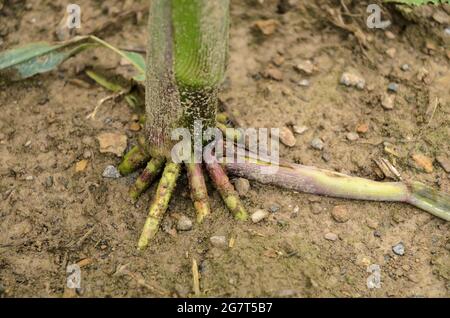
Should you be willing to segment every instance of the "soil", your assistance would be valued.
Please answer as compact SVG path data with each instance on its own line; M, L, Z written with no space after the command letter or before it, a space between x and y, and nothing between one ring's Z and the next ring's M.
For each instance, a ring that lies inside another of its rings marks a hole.
M243 200L250 213L260 208L276 210L265 220L257 224L234 221L216 192L208 182L213 214L208 220L189 231L176 231L177 219L183 215L195 220L195 213L189 197L186 176L181 179L156 239L144 253L137 252L136 245L155 186L134 205L128 201L127 190L137 175L108 180L101 175L107 165L119 165L120 157L99 151L98 134L109 132L128 135L128 146L135 143L138 133L129 129L134 113L124 100L105 103L95 119L86 119L99 100L110 94L88 79L81 70L91 66L122 73L128 68L108 51L97 49L72 58L57 70L25 81L7 84L0 89L0 293L4 297L124 297L192 296L192 258L199 264L201 293L205 296L344 297L450 297L450 249L449 224L415 208L399 203L361 202L307 195L251 182L251 190ZM450 48L442 18L450 14L449 6L427 7L403 13L392 5L383 7L383 18L393 22L386 30L367 28L365 24L367 1L343 1L350 15L339 1L282 1L293 4L281 10L276 0L235 0L231 6L232 19L229 66L221 97L242 127L261 127L308 126L308 131L296 136L295 147L281 147L281 155L289 160L377 180L384 178L374 161L385 157L397 168L403 179L418 180L450 193L450 179L440 163L449 159L450 149ZM43 40L55 40L55 30L65 11L66 1L30 0L5 0L0 8L0 50ZM77 0L82 9L82 34L101 24L115 20L118 14L142 5L145 1L99 1ZM103 34L104 39L119 47L145 48L146 13L126 19ZM66 267L76 263L81 266L81 287L76 293L66 288ZM366 83L363 89L340 85L340 76L346 71L362 76ZM381 266L381 287L367 288L368 268L374 264ZM383 109L381 102L390 82L398 83L393 109ZM209 237L220 234L235 242L230 248L212 247ZM425 170L411 157L419 153L432 161L432 169ZM296 70L295 66L309 59L315 65L311 75ZM265 35L254 28L255 21L274 19ZM335 205L346 212L349 220L337 222L331 214ZM325 145L322 152L311 147L313 138L321 138ZM394 254L392 247L401 242L405 247L404 255ZM347 28L335 25L339 8ZM87 159L86 169L81 166L76 163ZM309 86L298 85L307 78Z

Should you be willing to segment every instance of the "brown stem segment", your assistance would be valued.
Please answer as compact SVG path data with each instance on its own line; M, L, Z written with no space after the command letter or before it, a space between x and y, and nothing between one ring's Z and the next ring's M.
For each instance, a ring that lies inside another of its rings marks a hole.
M138 242L138 249L142 250L146 248L149 242L156 234L159 228L160 221L168 207L169 202L177 182L180 172L181 167L180 164L172 163L173 162L166 164L166 165L164 170L152 203L150 207L148 216Z
M244 207L239 198L239 196L234 187L230 182L228 176L220 165L216 160L209 160L206 164L207 169L212 180L219 192L227 207L236 219L241 220L246 220L248 217L247 213Z
M186 168L188 176L191 193L191 198L197 213L197 222L201 223L206 216L210 214L210 207L208 195L205 181L201 164L191 163L186 163Z
M148 162L146 167L141 174L136 180L135 184L130 188L130 195L133 200L135 200L146 190L147 190L156 177L161 171L164 165L165 159L160 157L156 158L153 158Z
M124 157L123 161L121 163L118 168L119 172L124 176L129 174L135 171L141 167L150 159L150 155L140 146L134 146Z

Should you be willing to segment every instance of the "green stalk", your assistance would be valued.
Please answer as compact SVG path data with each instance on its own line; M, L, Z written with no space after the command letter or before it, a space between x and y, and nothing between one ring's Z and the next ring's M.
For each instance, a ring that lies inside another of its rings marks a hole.
M164 170L152 203L150 207L148 216L145 223L140 237L138 243L138 249L143 250L146 248L149 242L156 234L159 228L160 222L164 214L167 209L178 178L180 173L181 165L174 163L168 163Z
M229 0L151 0L150 7L146 75L146 133L151 144L160 149L161 155L168 156L174 144L170 137L174 128L187 128L194 132L194 121L201 119L204 129L215 127L218 104L217 93L225 71L228 44L229 14Z

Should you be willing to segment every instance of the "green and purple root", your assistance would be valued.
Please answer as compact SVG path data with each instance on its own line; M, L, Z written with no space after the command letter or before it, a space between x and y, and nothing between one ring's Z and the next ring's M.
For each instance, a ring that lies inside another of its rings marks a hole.
M156 177L160 174L164 165L166 159L159 157L157 158L153 158L148 162L146 167L140 175L136 180L135 184L131 187L129 192L132 199L135 200L146 190L147 190Z
M119 165L118 169L122 176L125 176L135 171L144 165L150 159L150 155L140 146L135 146L125 155L121 164Z
M333 197L361 200L378 201L405 202L417 207L447 221L450 221L450 197L447 193L440 192L419 182L406 183L398 182L378 182L357 177L348 176L343 174L314 167L288 163L281 163L272 173L262 172L271 165L264 161L252 162L247 161L238 163L234 162L225 164L226 170L234 175L257 181L266 184L276 185L285 188L308 193Z
M191 198L193 202L195 209L197 213L197 222L201 223L206 216L210 214L210 207L208 194L201 164L195 163L186 163L186 167L191 193Z
M241 202L238 194L229 180L227 175L220 164L215 160L210 160L210 162L206 163L206 167L211 178L215 186L219 192L227 207L233 215L237 220L247 220L248 216L246 210Z
M138 249L143 250L147 247L149 242L156 234L159 228L159 225L162 218L167 209L178 178L180 174L181 167L180 164L172 163L172 162L166 164L154 198L150 207L148 216L145 223L140 237L138 243Z

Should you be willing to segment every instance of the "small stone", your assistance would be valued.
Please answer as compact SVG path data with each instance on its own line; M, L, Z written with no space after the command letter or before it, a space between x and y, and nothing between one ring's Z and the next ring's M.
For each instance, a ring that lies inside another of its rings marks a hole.
M239 196L246 196L248 192L250 189L250 184L248 180L243 178L239 178L235 180L234 184L237 192L238 192Z
M392 82L388 84L388 91L395 92L399 91L398 90L398 85L399 84L395 83Z
M325 162L329 162L331 160L331 156L330 153L326 152L323 152L321 158L322 156L322 158Z
M332 241L336 241L338 238L338 237L335 233L329 232L330 233L326 233L324 237L325 237L326 240Z
M395 34L390 31L385 31L385 35L388 39L392 40L396 38Z
M350 218L347 208L345 206L339 205L340 206L336 206L333 208L331 213L334 220L339 223L343 223L347 222Z
M138 122L134 122L129 125L129 130L135 132L139 131L141 130L141 126Z
M33 181L34 179L35 178L31 175L28 176L24 179L27 181Z
M283 79L283 73L278 69L272 66L270 66L262 73L263 77L270 79L272 79L278 81L282 81Z
M53 176L48 176L45 181L44 184L47 188L49 188L53 186Z
M393 252L397 255L402 256L403 256L405 252L405 248L403 244L403 242L402 244L401 242L397 244L392 247Z
M251 219L253 223L257 223L268 217L269 213L268 211L260 209L258 209L251 215Z
M308 130L308 127L306 126L301 126L295 125L294 124L293 129L296 134L302 134Z
M378 228L379 225L377 221L372 219L367 219L366 223L368 227L374 230Z
M450 24L450 17L448 14L441 10L437 10L432 16L435 21L441 24Z
M312 148L313 148L317 150L322 150L324 148L324 144L322 140L319 138L314 138L311 142L311 144Z
M192 229L193 225L193 224L192 220L187 217L183 215L183 216L180 217L177 223L177 230L182 231L188 231Z
M273 34L276 30L279 24L279 23L277 20L273 19L268 19L266 20L259 20L254 23L254 27L264 35L268 36L269 35Z
M296 142L296 138L295 137L290 129L286 127L282 127L279 134L280 140L283 144L289 147L291 147L295 146Z
M83 153L83 157L84 159L88 159L92 157L92 154L90 150L86 149Z
M209 238L211 239L210 240L211 244L215 247L221 248L225 248L227 245L227 241L225 236L213 236Z
M359 135L358 134L353 132L349 132L348 134L347 132L346 138L350 141L355 141L359 139Z
M78 162L77 162L75 166L75 171L78 172L82 172L86 170L88 163L88 161L86 160L82 160Z
M437 156L436 159L437 162L439 163L446 173L450 173L450 161L447 157L443 156Z
M390 58L394 58L396 54L396 49L394 48L390 48L385 51L385 52Z
M273 64L277 66L281 66L284 63L285 59L283 56L278 54L278 55L275 56L272 60Z
M298 84L299 86L306 87L310 86L310 81L306 79L301 80Z
M392 110L394 107L395 99L395 95L384 93L381 99L381 104L384 109L388 110Z
M406 70L407 72L410 68L409 64L405 64L407 63L403 64L402 63L401 70L406 72Z
M122 134L116 133L102 133L97 136L100 146L100 153L111 153L115 154L120 157L122 156L127 146L127 136Z
M24 145L24 147L29 147L31 144L32 143L31 140L28 140Z
M119 172L116 168L117 167L111 166L113 165L108 165L104 170L102 174L103 177L108 178L120 178L121 176Z
M359 89L364 89L365 85L365 80L359 75L352 73L348 72L344 72L341 77L340 79L340 83L348 87L356 87Z
M305 74L311 75L313 72L315 68L313 64L310 60L305 60L300 62L296 65L295 65L294 69L300 72L307 73Z
M433 163L432 159L422 154L413 154L412 157L417 168L418 168L428 173L432 173L433 171Z
M271 213L275 213L279 211L280 209L280 205L279 205L275 203L271 205L269 209Z
M357 132L360 133L367 133L369 129L369 125L367 123L363 123L359 125L358 125L356 129Z

